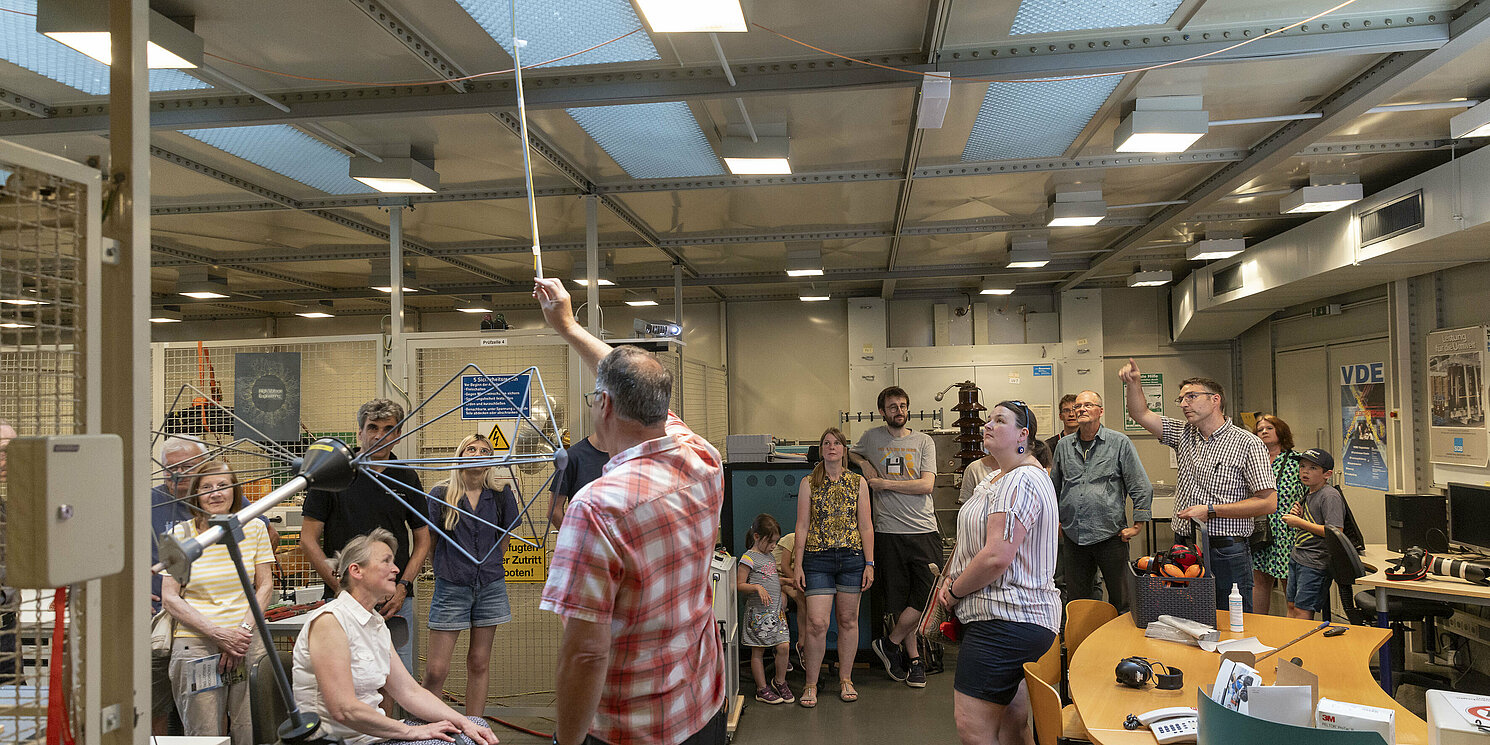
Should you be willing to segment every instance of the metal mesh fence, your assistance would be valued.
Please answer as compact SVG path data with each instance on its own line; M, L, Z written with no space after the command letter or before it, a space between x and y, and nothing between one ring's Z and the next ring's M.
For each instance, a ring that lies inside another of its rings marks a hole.
M84 433L85 411L82 351L85 239L89 219L86 186L41 172L0 162L0 421L0 528L10 507L3 450L11 437ZM56 621L52 606L54 591L4 589L0 594L0 743L29 742L46 738L48 696L59 698L66 704L70 728L81 737L82 679L87 648L82 638L84 590L78 586L68 593L61 649L52 648ZM0 566L5 557L5 531L0 529ZM59 665L59 687L52 684L50 672Z
M561 629L556 617L538 609L546 571L535 572L519 580L511 572L513 555L526 549L514 538L508 547L509 575L507 586L513 621L497 628L489 672L488 703L550 705ZM422 425L461 403L460 381L436 395L436 390L468 364L475 364L487 375L514 375L536 366L561 433L571 426L570 418L578 413L568 411L569 351L563 344L514 345L493 347L459 346L416 347L411 368L411 396L417 401L429 401L410 426ZM516 534L543 545L542 566L546 568L553 548L546 538L549 503L548 481L554 470L551 464L513 467L522 503L530 503ZM462 438L473 432L489 435L494 422L461 418L459 410L429 425L416 435L417 457L450 457ZM460 635L444 689L458 700L464 701L466 688L465 657L469 634ZM523 423L509 436L514 453L541 452L544 443ZM429 572L416 589L416 617L426 619L434 585ZM530 390L534 421L544 421L543 396L534 377ZM445 472L422 472L426 492L446 476ZM429 649L427 624L419 623L419 650ZM533 695L526 703L517 697Z
M380 349L375 339L261 343L245 342L218 342L199 344L162 344L157 351L152 379L163 394L164 408L156 414L155 432L200 438L214 456L230 462L249 502L256 500L284 482L289 474L282 457L271 457L269 449L298 456L317 437L333 436L355 445L356 412L363 403L379 395ZM233 409L238 385L238 353L297 353L299 357L299 437L266 445L236 438L234 418L225 412ZM299 547L299 529L271 522L277 537L276 598L293 602L292 589L321 583ZM157 435L153 449L155 485L165 482L158 453L164 435ZM300 504L303 495L288 500L287 504Z

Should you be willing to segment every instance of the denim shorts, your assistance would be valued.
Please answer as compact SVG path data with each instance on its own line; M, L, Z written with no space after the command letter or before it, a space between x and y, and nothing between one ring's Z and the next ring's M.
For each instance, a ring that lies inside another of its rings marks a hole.
M954 685L956 691L975 698L1006 706L1012 701L1024 677L1023 664L1037 660L1047 651L1055 640L1055 633L1039 625L1002 619L970 622L964 625L959 646Z
M804 551L803 568L806 584L806 595L828 595L836 593L857 594L861 592L865 561L862 549L834 548L817 551Z
M1328 571L1306 566L1296 561L1290 560L1288 581L1286 591L1287 600L1298 608L1310 611L1328 613L1330 609L1329 591L1333 582Z
M493 626L509 622L512 618L505 582L501 580L478 586L463 586L437 578L428 619L428 627L433 630L444 631L459 631L475 627Z

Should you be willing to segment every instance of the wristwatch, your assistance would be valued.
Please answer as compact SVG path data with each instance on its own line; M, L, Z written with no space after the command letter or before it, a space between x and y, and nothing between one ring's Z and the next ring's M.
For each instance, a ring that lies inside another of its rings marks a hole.
M1216 516L1216 510L1214 504L1208 504L1207 507L1207 515L1208 519L1214 519Z
M409 597L412 597L414 593L414 587L412 581L400 579L397 583L405 588L406 592Z
M871 560L865 560L865 565L869 567L873 567L875 566L875 562Z

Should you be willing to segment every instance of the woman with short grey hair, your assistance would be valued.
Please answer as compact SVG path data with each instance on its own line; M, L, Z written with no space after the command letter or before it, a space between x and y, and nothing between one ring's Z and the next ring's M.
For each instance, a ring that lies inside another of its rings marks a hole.
M438 743L454 740L465 745L496 745L498 739L480 717L464 717L419 684L405 667L394 649L387 626L375 607L394 593L400 569L393 559L397 541L389 531L381 528L350 540L332 561L343 591L334 599L312 613L296 641L293 653L293 687L297 705L320 716L322 733L345 740L346 745L363 745L388 740ZM413 718L401 721L386 717L378 706L382 703L382 688Z

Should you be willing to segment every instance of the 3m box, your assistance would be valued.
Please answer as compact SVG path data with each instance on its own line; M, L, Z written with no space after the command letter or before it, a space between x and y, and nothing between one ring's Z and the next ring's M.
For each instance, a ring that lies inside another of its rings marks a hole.
M124 564L122 440L116 435L70 435L16 438L8 444L6 519L7 563L6 585L31 589L53 588L119 573Z
M1386 743L1395 743L1395 710L1339 701L1321 697L1316 710L1315 723L1316 728L1375 732L1381 735Z

